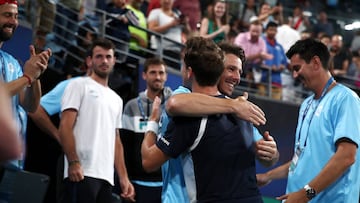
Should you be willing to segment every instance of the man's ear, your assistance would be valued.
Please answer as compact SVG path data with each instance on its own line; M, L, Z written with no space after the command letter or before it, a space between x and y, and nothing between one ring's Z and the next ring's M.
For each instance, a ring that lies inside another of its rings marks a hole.
M314 66L316 70L324 68L322 66L322 64L320 58L318 56L314 56L313 59Z
M186 74L187 78L192 78L190 77L194 76L194 74L191 67L190 66L186 68Z
M143 70L142 75L142 77L145 82L146 80L146 74Z
M87 56L85 60L85 61L87 68L92 68L92 63L91 56Z

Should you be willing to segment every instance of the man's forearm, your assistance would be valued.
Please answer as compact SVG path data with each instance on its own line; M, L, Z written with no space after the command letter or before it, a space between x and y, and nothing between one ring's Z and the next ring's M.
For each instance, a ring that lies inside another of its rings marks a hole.
M36 81L32 83L31 87L29 87L25 88L24 94L24 98L20 98L21 104L27 112L35 112L40 103L41 93L42 95L41 89L41 85L39 80L36 80Z
M188 94L180 94L174 95L169 98L167 102L166 109L168 114L172 116L180 115L189 116L205 116L210 114L225 113L233 113L234 111L231 105L231 101L226 100L209 96L203 94L193 93Z
M247 101L247 96L240 96L235 99L226 99L209 96L203 94L193 93L188 94L179 94L171 96L168 100L166 106L167 113L172 116L177 116L177 115L198 117L203 116L215 114L224 114L231 113L235 114L239 118L245 120L254 124L255 125L262 125L266 123L265 113L257 106L251 102Z
M69 162L72 161L79 161L79 157L78 157L76 149L75 136L73 132L73 129L77 115L77 112L72 110L66 110L62 112L62 117L60 122L59 133L62 147L65 154Z
M122 143L120 139L120 134L118 133L116 133L115 146L115 162L114 164L118 174L120 178L127 177L128 177L128 175L125 163L124 156L123 147Z
M309 183L308 183L311 187L315 189L317 193L318 193L325 189L334 182L345 173L345 171L356 161L360 161L355 159L356 155L357 148L355 144L346 142L342 142L338 145L336 153L333 156L328 162L320 173Z
M9 94L11 97L16 95L20 93L20 92L25 90L23 89L29 85L29 82L27 78L25 77L20 77L17 79L3 84L6 90Z
M287 178L289 169L291 162L291 161L288 162L276 168L271 170L266 173L268 176L270 180L284 179Z
M145 133L141 148L142 163L144 170L150 172L156 170L156 168L154 169L155 168L151 166L152 160L151 148L155 145L156 141L156 135L155 133L151 131L150 131L145 132Z
M28 113L28 114L33 121L42 131L51 136L59 142L60 142L59 132L57 128L50 119L50 118L41 105L39 105L37 109L34 113Z
M64 152L69 162L74 161L80 161L76 151L75 141L74 137L72 133L68 134L67 132L63 132L61 129L60 132L61 144Z

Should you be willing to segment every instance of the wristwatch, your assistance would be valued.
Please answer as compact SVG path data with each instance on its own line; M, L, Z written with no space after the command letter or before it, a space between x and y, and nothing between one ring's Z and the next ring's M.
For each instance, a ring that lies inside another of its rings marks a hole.
M304 188L306 192L306 195L309 200L313 199L316 195L316 193L315 189L311 188L309 185L305 185Z

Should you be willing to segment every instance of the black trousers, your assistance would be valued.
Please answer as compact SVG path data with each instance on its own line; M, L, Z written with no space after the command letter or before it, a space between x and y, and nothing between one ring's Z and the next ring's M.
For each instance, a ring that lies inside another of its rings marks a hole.
M62 203L112 203L112 187L107 181L99 179L88 177L85 176L83 180L79 182L73 182L66 178L63 183L64 183L64 187L63 194Z

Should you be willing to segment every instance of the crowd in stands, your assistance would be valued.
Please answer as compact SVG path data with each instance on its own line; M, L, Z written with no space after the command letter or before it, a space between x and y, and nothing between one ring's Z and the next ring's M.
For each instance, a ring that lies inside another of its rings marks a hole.
M69 1L63 0L56 2L51 1L37 0L35 4L27 5L28 12L35 11L38 17L33 25L35 34L34 43L39 51L51 46L56 56L63 60L57 60L54 64L56 68L62 70L67 78L81 73L82 60L87 48L85 41L97 36L105 36L113 41L117 48L118 69L124 66L138 66L140 57L144 59L153 55L161 56L170 67L180 70L181 62L181 49L184 43L189 37L197 35L212 39L216 42L225 41L233 42L244 48L248 60L241 85L255 89L253 93L293 102L301 101L305 93L287 70L287 66L285 54L289 47L299 39L310 38L316 38L326 43L332 54L332 61L333 73L339 81L345 83L354 89L358 88L359 72L356 63L356 57L360 47L358 34L345 44L344 39L334 20L329 20L328 15L334 15L334 5L327 2L306 0L293 2L290 6L287 2L267 0L263 1L249 0L239 1L209 0L189 1L181 0L110 0L106 1L88 0ZM242 35L252 36L251 24L260 24L259 36L254 38L247 49L246 40L239 41ZM124 76L126 80L136 80L137 73L121 70L120 75ZM275 36L272 40L267 33L269 23L277 28L273 31ZM68 62L78 57L78 62L71 67ZM345 0L340 6L349 7ZM270 89L277 89L277 93L273 93ZM89 31L91 36L87 36L85 30Z

